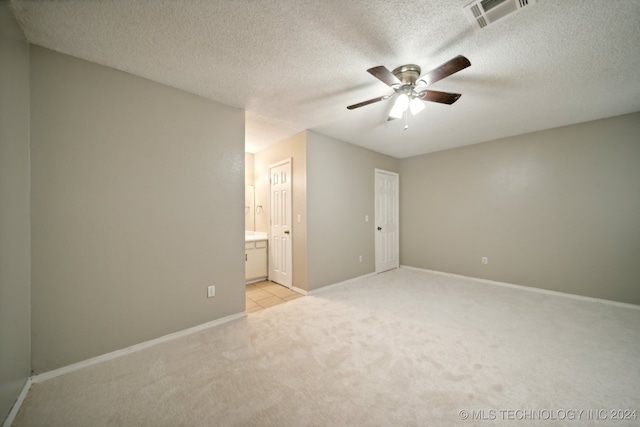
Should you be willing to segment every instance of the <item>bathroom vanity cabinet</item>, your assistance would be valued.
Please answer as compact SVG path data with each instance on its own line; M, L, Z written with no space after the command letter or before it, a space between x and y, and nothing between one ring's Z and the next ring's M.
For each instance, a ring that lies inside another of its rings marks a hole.
M268 261L267 252L268 240L259 240L257 241L245 241L245 281L253 281L259 279L268 277L267 259Z

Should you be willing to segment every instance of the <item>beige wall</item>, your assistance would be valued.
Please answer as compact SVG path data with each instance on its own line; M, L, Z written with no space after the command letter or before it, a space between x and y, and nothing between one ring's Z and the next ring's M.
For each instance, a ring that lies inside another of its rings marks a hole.
M402 160L401 165L401 264L640 305L640 113L622 116L533 133ZM481 265L482 256L488 256L488 265Z
M38 373L87 359L244 310L243 223L244 157L244 113L184 92L102 66L33 46L31 50L32 222L32 367ZM206 287L216 284L216 298L206 299Z
M308 233L308 289L312 290L335 283L370 273L375 272L374 245L374 170L378 168L398 173L399 160L316 133L312 131L307 131L307 183ZM369 222L365 222L365 215L369 215ZM359 255L363 255L363 262L359 262ZM402 187L403 176L399 178Z
M246 186L250 185L254 185L255 181L255 167L254 154L252 153L245 152L245 184Z
M0 423L5 419L27 380L30 373L30 279L29 170L29 48L6 2L0 2L0 217Z
M307 216L306 155L306 133L304 131L254 154L255 170L255 188L256 194L255 205L262 205L262 212L257 211L255 220L256 231L269 232L270 193L269 174L269 165L290 158L292 159L292 170L293 180L292 184L293 236L293 286L307 291ZM295 220L299 214L301 218L300 224Z
M245 230L251 231L255 231L255 190L254 186L255 182L254 161L254 154L245 152Z

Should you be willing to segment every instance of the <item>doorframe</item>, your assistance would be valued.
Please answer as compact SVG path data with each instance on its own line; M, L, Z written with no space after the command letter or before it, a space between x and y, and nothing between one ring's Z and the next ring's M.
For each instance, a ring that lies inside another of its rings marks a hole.
M376 168L374 170L374 263L375 273L378 274L387 270L380 270L378 267L378 240L376 235L378 231L377 229L378 225L378 218L376 206L378 197L378 191L377 180L378 174L383 174L395 177L396 182L395 215L397 222L397 226L395 243L396 249L396 264L394 268L399 268L399 238L400 234L399 207L399 198L400 186L399 173Z
M271 243L272 219L271 215L272 211L271 197L272 193L272 178L271 169L281 166L289 163L291 172L289 179L291 189L289 197L292 199L289 207L290 229L290 235L291 249L288 253L288 262L291 267L290 276L291 285L275 282L291 289L293 288L293 239L294 237L293 226L293 160L292 156L268 165L269 173L269 222L268 226L270 243ZM271 259L272 249L270 244L268 249L268 270L269 280L271 280L271 274L272 268Z

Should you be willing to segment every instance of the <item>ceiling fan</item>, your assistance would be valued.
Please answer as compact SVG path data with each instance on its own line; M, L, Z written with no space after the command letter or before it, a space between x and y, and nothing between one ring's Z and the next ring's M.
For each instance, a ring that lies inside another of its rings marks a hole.
M394 93L367 100L347 107L350 110L394 97L397 97L390 112L388 120L401 118L409 110L414 115L425 109L422 101L428 101L446 104L452 104L460 98L462 94L444 92L422 89L471 65L470 61L463 55L459 55L421 76L421 67L414 64L403 65L390 71L383 65L367 69L369 73L393 89ZM405 122L405 129L408 127Z

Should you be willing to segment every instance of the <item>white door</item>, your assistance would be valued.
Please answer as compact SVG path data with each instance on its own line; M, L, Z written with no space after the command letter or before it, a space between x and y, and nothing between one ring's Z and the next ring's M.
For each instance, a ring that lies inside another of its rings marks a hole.
M397 173L376 169L375 174L375 251L376 262L375 263L376 273L380 273L384 271L399 267L399 176Z
M269 279L292 289L292 191L291 173L292 169L291 158L270 166L270 191L271 195L270 212L270 234L269 257Z

